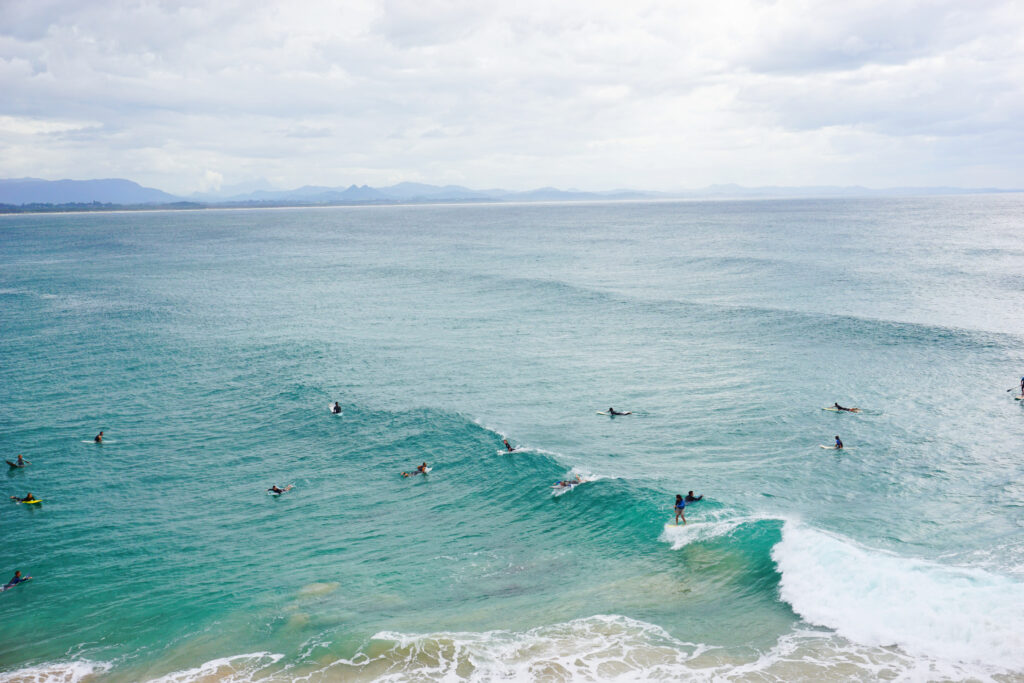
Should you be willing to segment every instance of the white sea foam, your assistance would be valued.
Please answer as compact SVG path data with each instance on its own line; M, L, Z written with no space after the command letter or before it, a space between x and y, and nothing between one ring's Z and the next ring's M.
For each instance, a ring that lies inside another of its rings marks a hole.
M834 629L838 634L863 645L878 646L897 645L908 653L949 661L982 663L1016 671L1024 670L1024 583L982 569L948 566L863 548L847 539L788 521L783 527L782 539L771 551L782 577L780 584L781 596L805 621Z
M339 660L319 672L318 680L358 680L395 681L421 680L471 681L516 680L623 680L674 679L684 668L685 662L703 651L705 647L681 642L656 626L624 617L600 615L565 623L531 629L525 632L497 631L466 633L409 634L386 632L377 633L373 640L391 642L390 648L372 648L373 656L361 654L350 660Z
M689 544L725 536L731 533L738 527L744 524L755 522L767 518L750 516L721 519L705 519L692 516L686 525L674 525L673 521L667 522L660 539L670 543L673 550L678 550Z
M111 664L103 662L95 662L87 660L79 660L68 662L49 663L7 672L0 672L0 683L77 683L88 680L110 669Z
M678 640L656 625L617 615L599 615L521 632L503 631L415 634L378 632L364 652L300 674L291 670L288 680L329 681L434 681L469 682L502 680L587 681L802 681L891 680L901 681L991 679L985 670L926 657L914 657L894 648L865 647L827 631L802 629L783 636L769 651L754 655Z
M166 675L149 681L149 683L198 683L202 681L215 681L227 683L246 683L254 680L264 669L280 660L284 655L263 652L238 655L210 660L197 667L170 673Z

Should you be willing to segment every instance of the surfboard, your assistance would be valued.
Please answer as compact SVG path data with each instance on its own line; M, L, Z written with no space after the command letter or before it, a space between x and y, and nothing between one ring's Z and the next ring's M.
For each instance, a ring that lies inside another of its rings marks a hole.
M820 444L819 447L823 449L826 449L837 450L837 447L834 445L830 445Z
M330 402L328 406L328 410L333 414L340 415L343 413L341 412L335 413L334 410L334 402Z
M822 410L834 412L845 412L860 413L862 409L856 408L841 410L831 406L829 407L823 407Z
M38 504L42 502L39 498L31 501L18 501L19 503L28 504Z

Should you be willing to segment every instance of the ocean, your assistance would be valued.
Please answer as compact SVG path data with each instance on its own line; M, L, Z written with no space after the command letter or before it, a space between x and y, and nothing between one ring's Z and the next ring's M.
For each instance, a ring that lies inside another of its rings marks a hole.
M1024 365L1024 194L912 198L389 206L0 216L0 445L7 460L23 454L32 465L3 473L6 496L32 494L43 503L0 505L0 581L20 570L33 579L0 594L0 681L153 681L1024 680L1024 401L1015 401ZM672 525L674 496L692 490L705 498L686 507L687 525ZM565 491L551 485L577 475L585 482ZM295 486L280 497L266 493L273 484ZM835 401L862 412L826 412ZM403 477L426 461L430 474ZM837 434L847 448L827 450Z

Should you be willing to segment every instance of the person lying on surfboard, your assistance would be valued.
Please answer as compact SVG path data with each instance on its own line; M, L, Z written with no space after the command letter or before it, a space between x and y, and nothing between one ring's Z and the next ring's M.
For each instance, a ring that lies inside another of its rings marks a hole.
M699 496L694 496L694 491L690 490L685 498L685 503L690 503L699 501L703 499L703 494Z
M276 484L271 486L267 491L278 495L282 494L287 491L291 487L287 487L283 489L279 487Z
M838 403L834 403L833 407L838 410L842 411L853 412L860 412L860 408L848 408L840 406Z
M10 498L20 503L30 502L36 500L31 492L28 492L24 498L19 498L15 496L11 496Z
M577 474L574 480L563 480L556 482L553 488L570 488L583 482L581 475Z
M609 407L608 412L609 415L626 415L631 414L630 411L620 412L611 407Z
M26 577L22 577L20 570L16 570L14 576L8 583L3 586L3 590L7 590L20 583L26 582L32 578L31 576Z
M419 473L426 473L428 469L427 463L423 462L417 469Z

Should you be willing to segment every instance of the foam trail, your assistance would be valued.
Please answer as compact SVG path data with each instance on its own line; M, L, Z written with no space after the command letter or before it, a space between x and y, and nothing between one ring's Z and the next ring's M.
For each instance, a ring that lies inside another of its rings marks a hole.
M768 519L764 517L741 517L717 520L704 521L691 517L685 525L674 525L674 520L667 522L659 539L671 543L671 550L678 550L689 544L725 536L729 534L738 527L745 524Z
M805 621L834 629L839 634L860 644L883 646L896 644L909 653L950 661L985 663L1018 671L1024 668L1024 583L980 569L953 567L862 548L846 539L786 521L781 540L771 551L781 576L780 595Z
M207 662L195 668L171 673L156 679L151 679L150 683L198 683L203 681L214 680L227 683L246 683L255 680L257 674L267 667L279 661L284 655L259 652L215 659Z
M499 631L460 633L409 634L382 632L375 635L373 640L393 642L391 647L383 650L375 648L375 656L359 655L351 660L339 660L320 672L332 679L390 681L425 680L470 681L519 680L673 680L686 671L686 662L704 651L706 647L677 641L659 627L622 616L598 615L561 624L536 628L523 632Z
M71 662L49 663L8 672L0 672L0 683L78 683L98 675L110 669L111 665L105 662L95 662L87 660L80 660Z

